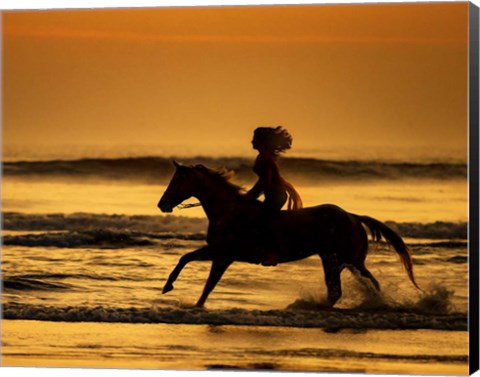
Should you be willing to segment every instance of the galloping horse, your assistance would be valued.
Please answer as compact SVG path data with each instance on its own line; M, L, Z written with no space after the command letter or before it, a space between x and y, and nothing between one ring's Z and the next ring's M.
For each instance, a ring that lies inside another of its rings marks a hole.
M418 288L414 278L412 261L408 248L398 234L381 222L368 216L361 216L350 213L337 206L329 204L295 210L266 213L261 202L248 200L239 187L230 182L228 174L207 168L202 165L192 166L180 165L174 161L176 170L165 192L157 205L162 212L172 212L174 207L191 197L198 198L209 220L206 246L182 256L177 265L171 273L163 289L163 294L173 290L173 284L186 264L192 261L212 261L210 273L201 296L195 306L201 307L226 270L234 261L261 264L264 252L274 253L279 263L283 263L303 259L315 254L319 255L322 260L327 288L329 305L333 306L342 295L340 275L345 267L368 279L376 289L380 290L379 283L365 266L365 261L368 249L368 238L364 225L369 229L374 241L378 241L383 237L398 253L412 283Z

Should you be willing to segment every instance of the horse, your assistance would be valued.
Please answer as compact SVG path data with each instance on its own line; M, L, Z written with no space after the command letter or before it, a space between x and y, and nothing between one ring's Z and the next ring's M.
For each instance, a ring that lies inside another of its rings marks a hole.
M173 284L184 267L192 261L212 261L211 268L202 293L195 306L203 307L209 295L230 265L234 262L262 263L262 257L266 252L274 253L277 263L284 263L303 259L316 254L320 256L323 265L327 294L328 306L332 308L342 295L340 275L345 267L371 282L375 290L380 291L379 283L365 265L369 243L366 228L370 231L373 242L383 240L391 245L399 256L410 280L416 288L420 289L415 281L412 260L408 247L397 233L385 224L371 217L352 214L333 204L326 204L294 210L284 210L271 213L267 212L260 201L248 199L240 186L233 184L229 172L211 169L202 165L190 166L182 165L174 161L175 173L158 203L158 208L164 213L170 213L176 207L191 197L198 199L205 212L209 222L205 246L183 255L169 276L162 291L163 295L174 288Z

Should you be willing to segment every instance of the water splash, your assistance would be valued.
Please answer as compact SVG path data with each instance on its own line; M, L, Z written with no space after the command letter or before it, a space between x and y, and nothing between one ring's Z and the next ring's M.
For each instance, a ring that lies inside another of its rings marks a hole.
M450 290L439 283L435 283L429 286L425 291L421 292L413 299L406 298L399 294L394 298L385 292L399 292L400 288L391 282L384 291L378 291L368 282L358 279L356 283L352 280L348 280L345 285L351 297L344 297L334 306L340 308L347 308L355 311L368 312L407 312L421 314L449 315L457 311L452 302L454 294L454 290ZM296 299L293 303L287 306L286 310L313 311L321 311L330 308L326 295L320 292L307 292L300 292L300 298Z
M293 303L288 305L286 309L290 310L311 311L320 311L326 309L330 307L327 297L323 294L319 292L313 292L303 291L300 298L296 299Z
M432 284L422 295L419 301L415 303L415 308L422 313L429 314L448 314L456 311L456 309L452 302L452 299L454 295L454 290L450 290L445 287L438 284Z

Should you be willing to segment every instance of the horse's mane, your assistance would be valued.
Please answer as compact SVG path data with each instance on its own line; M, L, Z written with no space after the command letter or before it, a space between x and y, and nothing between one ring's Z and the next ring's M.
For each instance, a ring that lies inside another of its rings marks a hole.
M197 170L204 172L213 180L216 185L222 185L227 189L237 194L241 194L245 191L242 187L232 182L231 181L235 175L234 171L224 168L209 168L202 165L196 165L194 168Z

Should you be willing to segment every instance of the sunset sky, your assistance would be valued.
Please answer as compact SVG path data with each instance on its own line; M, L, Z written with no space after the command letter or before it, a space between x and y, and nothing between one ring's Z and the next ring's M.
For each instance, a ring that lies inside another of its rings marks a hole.
M4 146L67 145L119 145L128 148L134 145L185 145L200 153L242 153L250 150L251 133L256 126L282 124L294 135L294 149L331 148L346 145L396 147L400 145L424 146L433 149L448 146L463 148L467 142L467 113L468 3L416 4L283 6L183 8L75 11L8 11L3 14L4 116Z

